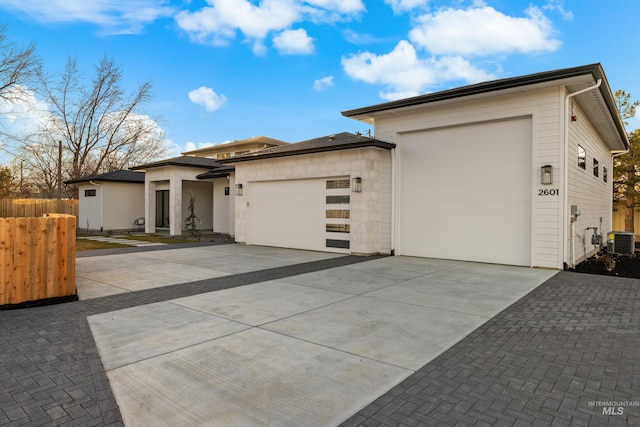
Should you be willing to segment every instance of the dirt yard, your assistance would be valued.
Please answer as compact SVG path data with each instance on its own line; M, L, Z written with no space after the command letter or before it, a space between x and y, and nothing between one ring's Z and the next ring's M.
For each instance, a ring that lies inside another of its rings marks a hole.
M573 271L585 273L634 278L640 278L640 253L636 251L634 254L620 254L603 252L584 261L576 266Z

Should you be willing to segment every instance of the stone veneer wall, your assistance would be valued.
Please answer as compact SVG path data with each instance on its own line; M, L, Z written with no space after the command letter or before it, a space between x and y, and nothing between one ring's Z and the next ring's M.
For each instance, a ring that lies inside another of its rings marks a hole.
M252 182L280 180L286 180L348 176L362 178L362 193L351 193L351 216L350 249L352 254L366 254L389 253L390 248L381 248L381 241L389 241L385 238L381 238L381 231L390 229L389 224L382 224L383 213L389 209L382 204L389 202L381 197L383 171L389 167L390 157L387 150L371 148L349 150L258 160L236 164L236 183L243 185L244 196L236 196L235 222L236 241L240 243L246 242L246 203L244 199L250 196Z

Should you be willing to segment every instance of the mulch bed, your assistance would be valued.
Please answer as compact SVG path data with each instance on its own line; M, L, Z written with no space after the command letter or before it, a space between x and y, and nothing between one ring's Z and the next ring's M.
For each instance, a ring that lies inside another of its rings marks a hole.
M636 252L633 254L608 253L603 251L598 254L589 258L577 265L571 271L594 274L623 277L636 278L640 278L640 253Z

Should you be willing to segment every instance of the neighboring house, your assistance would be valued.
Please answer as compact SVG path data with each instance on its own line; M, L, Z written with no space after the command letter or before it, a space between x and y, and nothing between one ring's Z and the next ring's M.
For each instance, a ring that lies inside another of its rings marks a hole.
M77 227L81 229L106 231L111 230L127 230L138 229L135 220L144 216L144 173L125 170L111 172L84 177L84 178L66 181L65 185L74 184L78 186L79 192L79 215Z
M234 184L234 167L223 167L215 160L229 158L239 154L251 154L266 148L285 145L285 142L261 136L186 152L182 156L137 166L131 169L145 172L144 201L145 232L153 233L157 230L169 230L171 235L181 235L185 227L184 219L189 215L188 208L192 194L195 201L195 213L199 220L198 229L234 235L234 219L235 199L230 189Z
M492 81L343 112L344 116L374 125L376 140L352 134L340 134L219 160L220 164L235 166L235 238L241 243L364 254L383 253L562 269L596 250L590 238L595 226L600 234L611 230L612 155L628 150L628 139L601 64L584 66Z

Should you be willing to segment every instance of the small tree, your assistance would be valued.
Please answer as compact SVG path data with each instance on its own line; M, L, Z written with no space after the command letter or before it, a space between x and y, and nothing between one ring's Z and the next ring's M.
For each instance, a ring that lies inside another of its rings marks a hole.
M185 225L188 232L191 237L196 237L201 236L197 226L200 222L199 218L195 215L195 198L192 192L191 193L188 207L189 215L185 221Z
M628 153L619 156L614 159L613 194L613 202L625 205L625 231L634 232L634 212L635 208L640 202L640 128L629 134L630 149ZM640 101L631 101L631 95L622 90L616 90L615 96L618 109L625 125L628 126L626 119L636 116L636 108L640 105Z

